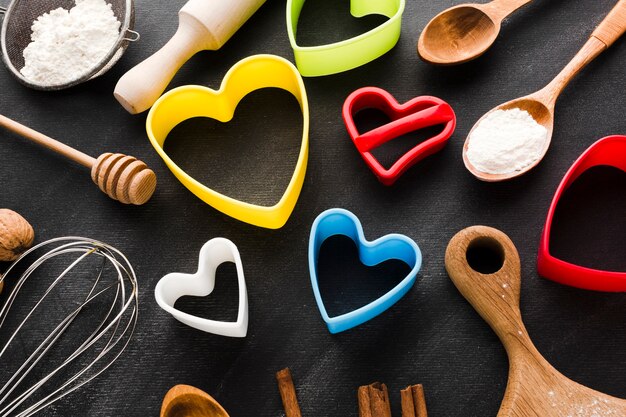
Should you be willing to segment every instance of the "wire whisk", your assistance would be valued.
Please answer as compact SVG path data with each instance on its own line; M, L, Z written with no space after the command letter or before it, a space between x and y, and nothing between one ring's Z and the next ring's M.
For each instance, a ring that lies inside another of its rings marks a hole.
M0 417L27 417L35 414L88 383L110 367L127 348L136 327L138 311L138 288L135 272L126 257L116 248L95 240L78 237L61 237L38 244L26 252L10 266L0 281L12 288L0 311ZM38 252L44 253L33 260ZM15 360L15 356L26 359Z

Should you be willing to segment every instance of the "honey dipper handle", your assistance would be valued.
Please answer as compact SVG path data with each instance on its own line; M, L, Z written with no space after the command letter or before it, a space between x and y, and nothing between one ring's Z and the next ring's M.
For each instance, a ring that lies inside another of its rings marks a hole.
M484 226L473 226L460 231L451 239L446 250L445 259L446 269L455 286L497 334L507 349L521 345L513 341L521 342L527 346L531 344L523 324L519 307L520 287L520 260L516 248L508 237L499 230ZM503 263L500 269L492 273L482 273L473 269L468 259L484 259L485 255L490 255L497 259L499 256Z
M1 126L23 137L37 143L42 146L60 154L86 167L91 168L96 161L94 158L64 144L43 134L6 117L0 114L0 126Z
M605 18L592 33L592 36L598 39L604 43L609 48L615 41L623 35L626 30L626 0L619 0L618 2Z

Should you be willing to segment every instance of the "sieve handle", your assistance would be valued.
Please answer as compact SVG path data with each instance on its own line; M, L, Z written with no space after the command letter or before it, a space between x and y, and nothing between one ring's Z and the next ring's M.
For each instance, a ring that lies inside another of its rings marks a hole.
M118 82L115 88L114 95L126 110L132 114L140 113L150 108L163 92L182 65L196 53L202 50L217 50L232 36L266 0L213 0L207 4L206 0L191 0L179 11L179 25L176 34L160 50L127 72Z

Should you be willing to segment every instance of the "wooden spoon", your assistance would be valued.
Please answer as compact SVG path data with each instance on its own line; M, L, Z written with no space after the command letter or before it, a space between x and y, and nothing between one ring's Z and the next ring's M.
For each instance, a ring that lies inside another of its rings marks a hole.
M604 394L581 385L567 378L551 366L536 349L529 336L522 321L519 303L521 280L519 255L512 241L501 231L483 226L474 226L461 231L452 238L447 248L445 258L446 269L456 287L497 334L506 349L509 360L509 377L503 401L497 416L501 417L626 416L626 400ZM471 260L484 260L489 254L499 262L494 273L480 273L471 266L478 267Z
M526 96L509 101L494 108L487 113L474 125L465 142L463 150L463 160L466 167L475 177L483 181L494 182L506 180L522 175L532 169L543 159L551 142L554 119L554 110L556 101L562 91L576 74L592 61L602 52L612 45L626 30L626 0L619 0L616 5L594 31L589 39L575 56L564 68L547 86L536 92ZM473 131L480 122L491 113L497 110L505 110L515 108L527 111L535 120L539 124L545 127L547 131L545 143L538 159L531 164L521 170L502 174L492 174L483 172L473 166L467 157L467 151L470 137Z
M519 8L532 0L495 0L485 4L463 4L446 9L431 20L422 32L418 41L418 53L422 59L433 64L442 65L453 65L463 63L474 59L482 55L493 44L499 33L502 20Z
M176 385L168 391L163 400L160 417L230 417L224 409L213 397L203 391L192 386L184 385Z

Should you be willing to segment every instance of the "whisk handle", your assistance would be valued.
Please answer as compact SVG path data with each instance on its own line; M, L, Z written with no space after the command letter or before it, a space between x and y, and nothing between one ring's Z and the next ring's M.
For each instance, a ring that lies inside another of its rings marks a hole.
M96 159L56 140L49 137L35 130L21 124L0 114L0 126L1 126L17 134L57 153L88 168L92 168L92 167L96 161Z

